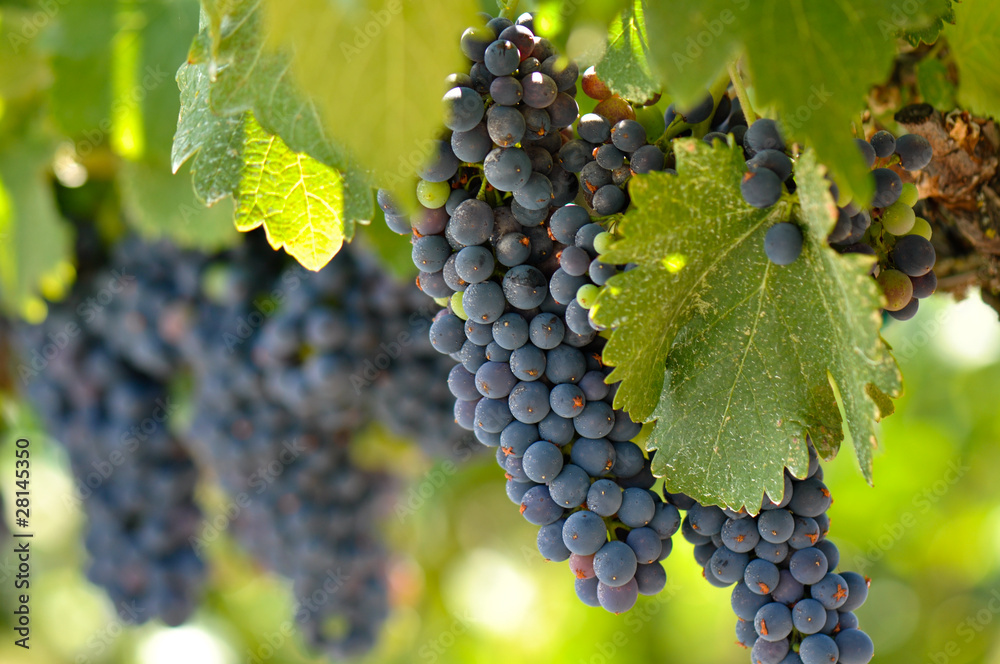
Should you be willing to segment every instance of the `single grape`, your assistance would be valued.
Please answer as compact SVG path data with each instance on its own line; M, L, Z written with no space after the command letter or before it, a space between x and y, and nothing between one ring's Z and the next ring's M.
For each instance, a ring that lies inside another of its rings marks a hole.
M637 558L631 547L621 541L612 541L604 544L597 552L594 557L594 569L597 577L602 583L611 587L620 587L633 579L637 565Z
M463 33L460 40L461 51L470 59L476 62L481 62L484 60L486 49L496 38L496 34L488 27L483 25L467 28Z
M746 586L750 591L760 595L769 595L772 590L777 587L780 580L780 572L777 566L770 562L760 559L755 559L748 564L744 572L744 582Z
M936 260L936 253L930 241L918 235L908 235L898 239L890 254L890 258L898 270L912 277L920 277L931 271Z
M880 271L877 281L887 299L886 309L890 311L898 311L907 305L912 298L913 288L910 278L904 273L898 270L890 269ZM909 237L919 237L917 236L905 236Z
M612 613L619 614L628 611L634 606L638 596L638 586L636 580L633 578L626 583L617 587L599 582L597 591L600 604L604 609Z
M877 156L874 149L869 142L862 139L855 139L855 142L859 149L869 169L873 166L876 160Z
M604 438L599 439L579 438L573 445L570 457L572 462L583 469L592 477L599 477L609 472L614 463L615 457L615 451L613 445ZM578 391L580 390L574 385L564 384L553 388L553 392L558 388L567 388ZM582 401L582 391L579 397ZM553 409L558 414L565 416Z
M542 556L548 561L559 562L565 561L570 557L571 553L565 545L562 538L562 532L565 521L563 518L557 521L541 527L538 533L536 541L537 547Z
M647 135L643 126L634 120L625 119L618 122L611 129L611 139L613 144L620 150L624 152L631 153L646 145Z
M865 633L855 628L847 628L840 631L835 638L840 664L867 664L872 660L874 653L874 646L870 637Z
M585 502L590 486L590 476L581 468L573 464L565 464L559 474L550 483L550 488L557 503L566 508L573 508L579 506Z
M796 580L786 568L779 571L780 577L777 587L772 590L771 596L773 600L790 606L803 598L805 590L804 586Z
M525 345L513 351L509 362L512 372L522 381L528 382L537 380L544 375L546 364L546 353L534 345Z
M594 554L581 555L579 554L571 554L568 563L570 570L577 579L586 579L597 578L593 566L593 560ZM603 546L603 542L598 547Z
M714 575L721 581L727 584L736 583L744 578L745 569L749 562L749 556L744 553L735 553L725 547L720 547L713 554L708 565Z
M802 252L803 238L802 233L797 225L786 222L781 222L768 229L764 239L764 245L765 253L770 261L777 265L788 265L794 262Z
M789 157L783 152L772 149L765 149L759 151L750 159L746 163L748 169L752 172L762 169L766 169L772 171L783 182L789 179L792 173L792 163Z
M598 595L598 591L599 581L594 577L592 578L575 580L575 590L578 597L585 605L597 608L601 606Z
M817 583L824 578L829 568L825 553L814 547L797 550L789 559L789 570L794 579L805 586Z
M877 158L885 158L891 156L895 150L896 146L896 140L892 133L884 130L880 130L873 135L869 142L874 150Z
M928 221L918 216L915 220L913 228L909 232L910 235L917 235L929 240L932 238L932 229Z
M526 128L525 116L515 107L497 105L492 107L487 115L487 127L490 138L493 142L502 147L509 148L521 142L525 136Z
M484 173L488 182L498 190L506 192L514 191L526 184L531 173L531 160L522 149L513 148L497 148L492 150L484 160Z
M592 484L587 494L586 505L588 509L602 517L608 517L614 515L622 505L622 489L615 481L607 479L599 479Z
M880 220L884 229L894 235L900 236L905 235L913 229L916 219L915 214L912 208L901 200L896 200L898 201L885 209Z
M578 556L590 556L597 553L604 547L607 537L607 529L603 520L595 513L585 510L572 513L567 519L562 532L563 541L566 547L574 554ZM590 568L596 572L596 560L594 560Z
M754 620L755 628L760 638L769 642L775 642L783 640L791 634L793 627L791 611L784 604L777 602L772 602L763 606L756 614Z
M587 284L578 288L576 299L584 309L589 309L593 306L600 291L599 286L592 284Z
M523 94L522 101L528 106L535 108L545 108L552 104L556 97L559 91L558 85L552 78L541 72L535 72L523 77L521 81L523 88Z
M520 265L512 268L504 275L502 282L502 291L510 305L519 309L532 309L541 305L548 293L547 281L543 273L537 268L530 265Z
M456 255L455 269L459 277L470 284L484 281L492 275L494 267L494 260L493 253L481 246L467 246L459 251Z
M785 151L786 147L777 123L773 120L766 118L760 118L747 128L743 143L745 150L750 158L758 152L767 149L773 149L781 152Z
M647 527L642 527L631 530L626 537L626 544L632 549L639 564L650 564L656 562L661 554L662 548L661 540L655 531Z
M801 643L799 649L799 655L802 660L803 664L837 664L839 657L839 649L833 639L824 634L814 634L804 638Z
M838 609L846 603L849 595L849 587L845 579L838 574L832 573L828 573L821 580L810 587L810 593L812 598L818 600L826 609Z
M599 78L596 73L594 66L590 66L583 74L581 87L584 93L589 97L598 101L602 101L610 98L613 93Z
M521 59L518 47L512 42L505 39L498 39L490 44L484 52L484 62L490 72L495 76L508 76L516 71Z
M487 281L480 283L470 284L462 294L461 302L464 309L469 318L482 324L491 323L498 319L504 312L505 303L504 292L500 285L492 281Z
M553 501L549 494L548 486L539 485L529 489L524 495L521 502L521 514L530 524L542 526L556 522L563 514L563 509Z
M788 507L794 514L805 517L817 517L826 512L832 502L830 492L820 479L816 477L811 477L796 484L794 494L789 502Z
M933 149L925 137L915 134L906 134L896 139L895 152L900 156L900 163L903 168L910 171L919 170L927 166L933 157Z
M483 100L476 91L468 87L454 87L444 95L443 100L446 108L445 117L445 125L453 131L464 132L470 131L480 123L484 114Z
M912 207L919 201L919 193L915 184L908 182L903 184L899 201L906 205Z
M751 590L745 582L739 581L734 587L731 597L731 601L732 609L739 619L752 622L760 609L771 602L770 598L767 594L762 595Z
M782 509L762 511L757 520L757 525L760 535L765 541L776 544L786 542L791 536L794 530L795 524L794 517L788 510Z
M663 153L656 145L647 145L639 148L630 156L629 165L633 173L638 174L643 174L662 170L665 164L665 158Z
M876 192L872 204L875 208L884 208L890 206L900 198L902 190L902 182L898 175L890 169L886 168L878 168L871 172L875 178Z
M600 216L606 216L620 212L624 209L627 203L627 199L625 193L618 187L613 184L609 184L603 186L595 192L593 200L593 206L596 213Z
M867 598L868 594L868 581L861 575L855 572L847 571L839 574L846 581L848 588L848 600L838 609L843 612L851 612L856 610L862 606Z
M666 573L662 565L657 562L649 564L638 564L635 574L635 580L637 584L637 589L640 594L650 596L659 594L664 588L666 584Z
M450 194L450 188L447 182L432 182L421 179L417 185L416 192L418 201L425 207L433 209L440 208L444 206L448 199Z
M540 173L532 172L525 184L514 191L514 195L516 203L530 210L546 211L553 199L553 190L551 181L545 176ZM540 220L542 222L547 215L543 213Z
M550 411L549 402L549 388L540 382L526 382L522 381L513 388L508 398L509 407L514 418L523 423L535 424L541 421Z
M928 297L936 291L937 285L937 278L935 272L931 271L926 274L919 277L912 277L911 280L913 291L913 297L917 299L923 299Z
M751 662L754 664L781 664L782 660L789 654L789 643L786 639L775 642L771 642L764 639L758 639L754 644L751 650Z
M554 386L549 394L551 410L562 417L571 418L579 414L583 409L586 403L582 390L575 385L566 383ZM574 458L574 462L580 465Z
M741 183L741 193L745 201L750 205L757 208L764 208L772 206L782 197L782 184L780 178L767 168L744 173Z

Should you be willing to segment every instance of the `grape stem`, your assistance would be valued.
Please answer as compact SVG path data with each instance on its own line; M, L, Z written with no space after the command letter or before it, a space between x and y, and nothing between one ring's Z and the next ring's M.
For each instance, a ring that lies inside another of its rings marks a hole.
M732 82L748 125L752 124L758 118L750 102L749 96L745 87L740 73L737 59L730 63L728 69L729 76Z
M513 20L516 15L518 4L518 0L498 0L498 5L500 9L500 17L501 17Z

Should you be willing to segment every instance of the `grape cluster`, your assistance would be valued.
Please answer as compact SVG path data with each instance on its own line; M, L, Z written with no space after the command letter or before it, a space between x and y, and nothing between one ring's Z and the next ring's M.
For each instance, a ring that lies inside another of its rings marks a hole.
M430 168L440 177L441 192L433 201L421 193L429 189L426 169L417 191L423 208L410 221L385 190L377 196L391 228L412 230L412 259L419 269L418 286L446 307L436 315L428 333L433 347L458 362L449 372L448 385L454 397L454 420L492 449L507 478L507 493L526 520L540 527L537 546L545 559L569 562L583 602L618 613L631 609L639 594L654 594L663 588L667 577L660 562L671 552L671 537L681 524L678 511L649 490L655 482L646 453L632 441L642 427L612 405L615 389L604 381L609 371L601 362L604 341L591 324L586 311L598 289L619 267L598 261L598 250L609 237L600 224L592 223L587 208L570 203L574 189L527 203L512 179L530 181L540 170L497 168L511 151L533 152L542 170L568 168L566 147L573 144L568 135L548 134L542 140L482 147L477 161L466 160L447 169ZM531 36L531 16L524 15L512 27L495 18L484 31L466 31L463 42L473 80L491 71L489 53L504 46L504 34L523 36L520 67L529 66L540 48L543 64L555 58L545 40ZM488 118L503 106L481 86L468 107L485 107ZM462 146L461 132L453 127L450 140L442 145ZM479 35L480 50L469 48L469 34ZM573 74L563 88L570 91L576 77L574 65L566 65Z
M206 302L200 317L204 342L192 362L199 374L196 414L191 437L202 458L241 507L234 532L255 558L291 580L299 608L295 616L312 646L335 657L358 655L372 648L388 612L388 554L378 534L380 520L398 494L390 475L365 469L351 457L351 432L375 420L402 434L416 437L429 452L440 455L457 453L461 431L452 424L453 401L445 385L431 380L447 373L452 362L436 353L427 338L428 319L420 307L422 296L385 275L368 255L346 246L320 273L309 273L295 266L270 275L270 284L238 265L219 268L234 272L221 280L243 295L237 301ZM240 321L260 321L248 334L236 335Z
M870 208L864 209L853 203L840 207L837 224L829 238L832 246L845 253L860 253L875 256L878 262L874 274L886 298L885 313L898 320L908 320L916 314L920 300L929 297L937 289L937 279L933 269L936 259L936 253L930 241L932 229L925 219L916 216L913 207L918 202L918 192L914 184L902 181L898 172L889 166L896 166L908 172L923 169L932 159L933 151L928 141L919 135L911 134L895 137L888 131L882 130L875 133L869 141L855 140L873 174L876 192Z
M199 406L192 429L192 441L206 465L215 471L232 500L233 532L254 558L273 571L291 578L297 603L296 622L311 646L337 657L361 654L372 647L388 612L387 553L378 536L378 520L395 494L390 476L361 469L350 457L350 435L321 430L269 395L265 373L250 359L250 348L228 353L220 348L204 359L207 379L202 381L197 394Z
M44 370L29 379L26 393L52 433L66 448L75 480L75 495L81 502L89 524L85 542L91 557L88 578L105 589L116 606L133 605L136 623L158 618L171 625L181 624L196 608L205 579L205 567L190 543L201 527L201 514L193 499L198 472L187 450L170 430L174 409L165 384L137 368L93 334L76 326L73 308L57 307L43 325L20 329L20 345L25 354L58 346ZM82 301L73 297L71 305Z
M827 511L832 501L814 447L809 443L810 462L807 476L800 481L785 473L783 496L777 504L765 495L760 513L752 518L744 509L739 512L700 504L685 495L663 492L667 502L686 512L681 530L685 539L695 546L694 553L706 580L715 587L733 587L731 605L738 618L736 626L737 642L751 650L751 663L765 664L867 664L873 657L873 642L859 627L854 611L866 601L869 581L857 573L847 571L835 572L841 558L838 549L827 537L830 522Z

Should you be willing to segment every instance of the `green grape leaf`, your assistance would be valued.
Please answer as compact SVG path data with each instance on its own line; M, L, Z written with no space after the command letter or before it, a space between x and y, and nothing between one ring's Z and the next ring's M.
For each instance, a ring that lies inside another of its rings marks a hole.
M596 73L600 78L613 92L634 103L643 103L653 98L660 91L660 85L651 72L648 62L648 43L641 0L637 0L634 4L624 9L611 25L607 48L604 55L596 66Z
M753 21L753 16L747 17L750 0L684 0L680 2L655 1L646 3L645 25L648 33L656 37L648 42L652 66L674 101L683 107L700 100L705 91L727 66L730 60L737 55L742 45L740 27L740 21Z
M864 162L850 138L851 122L864 107L865 96L873 85L882 82L890 72L897 51L895 36L911 28L925 26L946 12L949 0L928 0L912 5L892 0L844 0L837 2L788 3L781 0L684 0L649 4L646 19L649 34L658 36L650 42L654 65L669 92L680 104L696 100L735 52L744 51L751 81L754 109L776 113L789 138L814 146L820 159L829 167L843 194L867 202L874 190Z
M102 138L111 117L112 44L119 28L116 23L117 3L113 0L96 0L86 3L69 3L54 15L53 25L40 39L51 45L53 80L51 92L53 118L62 130L73 137L81 136L86 143L79 143L80 151L85 153L88 147L92 149L95 138Z
M44 278L58 275L60 266L71 261L72 240L68 226L62 219L55 205L55 196L49 167L54 146L46 141L14 140L7 136L0 152L0 292L5 310L26 315L28 303L40 292L40 284Z
M252 110L255 118L267 132L278 135L291 150L304 153L342 173L345 219L363 223L372 218L373 208L369 179L327 130L316 100L303 94L293 76L290 57L284 52L264 45L267 38L261 4L258 0L204 0L203 4L206 20L206 34L199 37L196 43L212 74L209 100L212 111L220 115L230 115ZM332 80L336 78L326 70L321 77ZM321 35L319 39L326 40L329 35Z
M948 111L956 107L956 88L949 77L948 65L936 58L928 58L919 62L915 67L918 87L923 101L943 111Z
M379 184L400 189L417 167L432 156L433 139L441 132L443 120L443 81L449 74L468 68L468 62L459 49L459 38L465 28L477 21L474 5L464 0L438 0L430 12L426 3L409 0L361 0L350 3L332 3L327 0L268 0L264 1L273 41L294 52L294 71L301 86L316 102L337 140L350 149L353 156L373 171Z
M996 67L997 54L1000 50L1000 4L989 0L964 0L957 8L956 24L945 28L949 49L959 72L958 100L962 106L980 115L1000 119L1000 69Z
M210 206L228 196L233 196L238 189L243 161L244 128L245 118L249 112L243 112L230 115L216 115L211 111L208 101L210 83L205 64L183 64L176 75L180 93L181 106L172 148L171 167L175 174L185 162L194 157L191 168L193 188L200 201Z
M307 269L319 270L337 253L345 240L353 234L353 225L346 220L343 213L344 197L344 180L340 172L306 155L294 152L277 136L270 134L249 117L245 127L244 168L239 188L236 225L240 231L248 231L263 225L269 242L276 249L283 248Z
M638 268L611 278L591 313L599 323L615 329L605 349L604 360L615 367L609 379L622 381L614 403L638 419L657 420L646 445L657 450L653 474L665 477L670 490L686 492L703 502L758 510L763 493L781 496L784 467L803 477L808 463L806 436L810 436L821 455L828 459L836 453L847 429L851 434L863 474L870 482L876 420L889 414L900 389L900 373L880 336L879 293L868 273L872 260L858 255L840 255L825 244L837 210L811 150L798 160L796 174L798 204L786 199L767 211L753 208L744 203L738 186L745 167L741 150L734 146L712 148L694 139L675 142L678 176L654 173L633 179L631 189L634 208L619 225L622 237L602 259L614 263L638 262ZM775 266L764 256L763 239L769 226L789 216L804 232L804 250L792 266ZM842 422L837 394L847 415Z
M188 177L176 177L158 160L123 161L118 177L121 186L122 202L128 221L146 237L155 238L166 237L182 246L212 251L231 246L239 239L233 226L233 206L229 203L208 208L195 196Z
M956 0L947 0L944 6L939 8L939 15L935 16L925 25L912 28L904 31L902 36L911 46L916 47L922 42L926 44L931 44L935 43L945 28L945 24L955 24L956 17L954 4Z
M564 0L541 0L532 4L535 33L549 39L561 53L575 59L604 45L605 37L596 26L607 26L628 6L636 0L588 0L584 2L568 2ZM572 34L574 39L570 40Z
M199 32L199 2L195 0L146 0L140 5L144 24L137 36L136 63L127 87L119 93L118 103L122 105L121 97L141 100L135 105L141 117L143 138L142 155L145 160L155 159L165 166L169 164L171 141L175 131L180 104L173 78L178 68L186 60L191 43L191 36Z

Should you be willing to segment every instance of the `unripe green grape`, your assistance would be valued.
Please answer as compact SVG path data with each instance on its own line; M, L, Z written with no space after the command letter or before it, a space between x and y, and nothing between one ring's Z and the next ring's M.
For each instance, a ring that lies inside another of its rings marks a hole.
M930 241L932 234L932 229L928 221L917 216L913 228L909 231L908 235L919 235Z
M601 232L595 236L593 243L594 247L598 254L603 254L607 253L615 238L610 232Z
M876 280L882 289L887 301L885 308L890 311L898 311L907 305L912 298L913 288L910 278L901 271L890 269L881 271Z
M913 228L915 221L915 214L912 207L899 200L884 210L881 220L881 222L886 231L894 235L899 236L905 235Z
M425 207L431 209L435 209L443 207L449 198L451 191L450 187L447 181L443 182L431 182L424 180L420 180L417 185L416 190L418 201Z
M904 183L900 194L899 202L901 202L908 206L913 207L919 199L917 188L914 183Z
M581 306L585 309L590 309L595 302L600 290L599 287L594 284L585 284L578 289L576 297Z
M452 312L458 317L463 320L468 320L468 316L465 311L462 301L463 292L454 292L450 300Z

